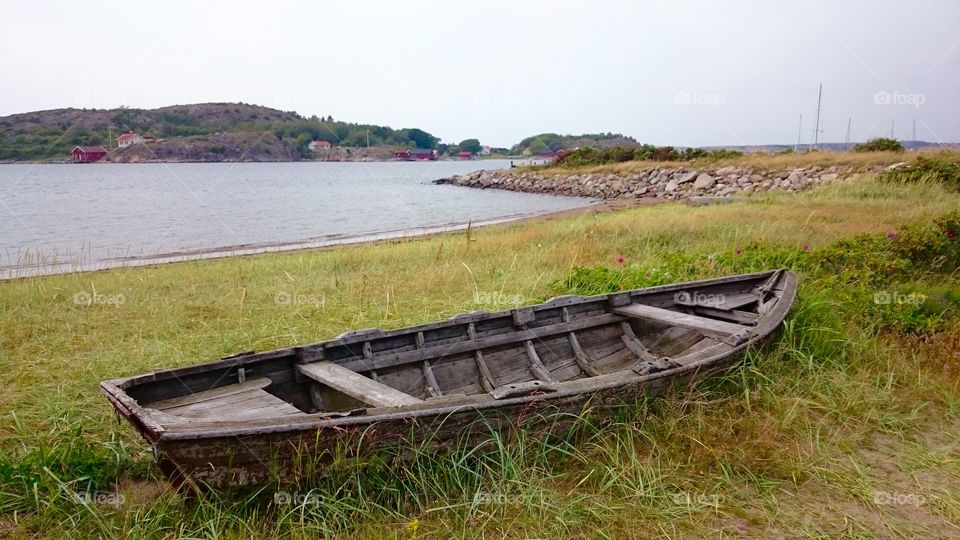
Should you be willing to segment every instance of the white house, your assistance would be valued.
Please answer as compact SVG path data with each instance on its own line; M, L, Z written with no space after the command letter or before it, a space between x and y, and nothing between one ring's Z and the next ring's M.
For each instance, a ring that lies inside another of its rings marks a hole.
M312 140L308 145L308 149L312 151L321 150L326 150L331 148L332 144L325 140Z
M117 138L117 144L119 148L123 148L132 145L138 144L142 144L146 141L143 137L138 134L132 132L128 132L121 135Z

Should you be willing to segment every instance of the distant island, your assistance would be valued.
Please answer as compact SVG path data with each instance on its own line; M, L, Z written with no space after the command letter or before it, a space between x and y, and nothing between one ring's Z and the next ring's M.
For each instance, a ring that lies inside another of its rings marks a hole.
M485 147L476 139L468 139L458 144L446 144L430 133L417 128L393 129L389 127L338 121L331 117L304 117L296 113L243 103L206 103L147 109L122 108L114 109L87 109L67 108L16 114L0 118L0 162L36 161L186 162L253 161L289 161L312 160L347 161L404 159L473 158L487 155L508 154L510 149Z
M312 160L335 161L434 160L522 157L554 159L579 148L609 149L646 147L632 137L613 133L570 135L543 133L525 138L510 148L499 148L483 145L476 137L451 144L420 128L394 129L390 127L339 121L331 117L305 117L297 113L244 103L204 103L148 109L122 108L112 109L87 109L67 108L16 114L0 118L0 162L87 162L100 161L122 163L165 162L271 162ZM712 147L732 150L777 152L793 145ZM938 146L932 143L903 141L908 149ZM845 144L821 143L820 150L845 150Z

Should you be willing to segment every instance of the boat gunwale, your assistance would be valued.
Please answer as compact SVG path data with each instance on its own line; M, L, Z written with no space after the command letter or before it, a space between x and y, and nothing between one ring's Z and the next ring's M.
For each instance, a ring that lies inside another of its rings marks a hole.
M719 285L769 276L784 269L775 269L760 272L655 286L624 291L587 296L569 295L554 297L542 303L495 312L481 311L455 315L447 319L389 330L382 330L356 335L345 336L298 346L279 348L266 351L225 357L214 361L107 380L100 384L110 384L124 390L133 385L164 380L211 370L245 365L247 360L253 359L259 361L295 354L298 350L319 347L328 348L353 345L365 341L400 336L456 324L466 324L492 318L512 316L514 311L525 307L535 309L552 309L571 305L608 300L613 297L651 295L686 288L697 285Z
M262 435L371 424L384 421L419 419L425 417L449 415L467 410L479 411L533 402L547 403L584 394L667 378L678 378L706 369L724 358L737 356L751 346L764 341L782 324L793 305L799 280L796 274L786 269L776 269L762 272L680 283L586 297L572 296L557 298L575 300L569 304L609 299L614 296L628 294L632 297L671 291L698 285L718 285L754 279L782 272L782 290L773 309L761 315L753 326L748 340L729 349L691 363L646 375L627 370L569 381L581 384L552 392L470 403L438 404L435 408L332 417L329 412L307 413L293 421L288 417L273 417L239 422L213 421L165 426L155 421L149 411L126 393L123 386L156 380L142 378L162 373L184 373L180 370L203 366L206 370L232 366L246 356L234 357L209 363L101 382L101 389L118 411L135 425L142 424L141 434L151 442L192 440L210 438ZM436 323L388 331L350 336L365 339L386 337L415 332L424 327L436 328ZM297 348L285 348L257 354L257 358L288 355ZM483 312L474 315L483 317L509 316L513 310L494 313ZM464 319L471 315L439 321L457 324L469 322ZM529 307L559 307L550 301ZM339 342L336 338L319 344Z

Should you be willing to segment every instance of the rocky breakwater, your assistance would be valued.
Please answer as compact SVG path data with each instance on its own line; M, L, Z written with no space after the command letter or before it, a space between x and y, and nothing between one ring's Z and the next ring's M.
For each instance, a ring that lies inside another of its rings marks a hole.
M720 168L680 168L658 167L633 171L603 173L549 170L537 171L487 170L436 180L437 184L449 184L469 187L503 189L516 191L606 199L637 197L677 199L703 195L725 197L740 194L778 190L796 192L836 179L851 172L851 168L834 166L791 167L780 171L758 171L742 166L729 166Z

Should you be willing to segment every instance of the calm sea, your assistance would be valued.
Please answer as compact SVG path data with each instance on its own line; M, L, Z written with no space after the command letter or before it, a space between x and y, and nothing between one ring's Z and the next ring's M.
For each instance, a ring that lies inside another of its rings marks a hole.
M317 246L454 229L467 225L487 223L584 206L591 202L583 199L431 184L433 180L484 168L507 168L509 161L471 161L346 163L313 162L305 163L22 165L0 165L0 278L296 248Z

